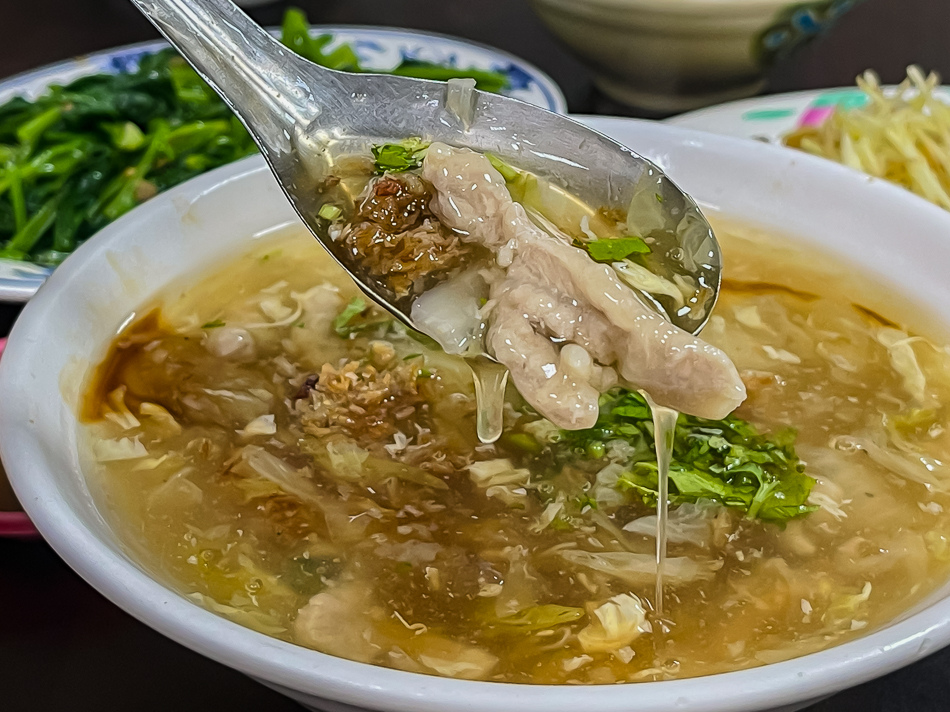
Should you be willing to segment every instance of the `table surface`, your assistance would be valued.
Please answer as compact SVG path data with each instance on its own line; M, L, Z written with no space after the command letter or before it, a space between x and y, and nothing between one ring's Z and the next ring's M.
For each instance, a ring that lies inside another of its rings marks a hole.
M52 710L225 711L296 710L297 705L238 673L210 661L162 637L113 606L75 575L43 542L0 541L0 707L6 712ZM850 84L858 73L873 66L885 81L899 81L907 64L916 63L950 77L950 55L946 38L950 23L950 3L945 0L869 0L848 14L829 34L771 72L769 90L776 92ZM296 0L315 22L395 25L449 33L498 46L536 63L562 86L572 112L630 114L596 93L583 66L564 52L533 15L526 0L318 0ZM155 37L155 32L125 0L1 0L0 11L0 77L80 54ZM811 708L809 712L943 712L950 709L950 648L894 674L842 693ZM279 2L251 11L262 24L277 24L284 8ZM0 333L7 333L18 309L0 304Z

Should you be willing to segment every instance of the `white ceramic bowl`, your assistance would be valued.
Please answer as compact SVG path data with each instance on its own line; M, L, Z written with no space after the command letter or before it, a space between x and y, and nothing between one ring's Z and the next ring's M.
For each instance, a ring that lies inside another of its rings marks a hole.
M623 103L663 113L686 111L755 94L764 84L764 72L775 62L816 36L860 0L822 0L809 2L786 0L530 0L540 18L595 73L595 82L605 93Z
M255 235L293 219L293 214L259 157L219 169L161 195L114 223L71 256L25 308L12 333L0 369L0 451L21 502L45 538L80 575L116 604L165 635L207 656L242 671L308 705L335 711L363 709L409 712L671 712L747 712L753 710L789 710L907 664L950 642L950 585L943 588L902 620L865 637L813 655L752 670L679 681L591 687L551 687L462 681L414 674L338 659L259 634L215 615L152 579L126 552L97 510L78 463L76 405L84 375L131 312L171 280L203 271L250 245ZM901 189L799 152L644 122L592 118L585 121L656 160L710 210L782 231L827 250L849 254L867 270L883 273L909 297L939 305L950 305L950 215ZM950 307L937 317L950 325Z

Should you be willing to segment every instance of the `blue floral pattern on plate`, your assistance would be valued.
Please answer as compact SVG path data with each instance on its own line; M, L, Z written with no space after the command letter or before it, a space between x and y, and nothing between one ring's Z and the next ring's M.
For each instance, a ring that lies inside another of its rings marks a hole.
M756 41L755 51L762 65L769 66L778 59L786 56L820 34L832 25L836 20L863 0L814 0L792 4L780 11L775 19L774 23L760 34Z
M349 42L365 67L380 70L392 69L404 58L424 60L455 67L471 67L502 72L508 77L509 86L502 94L563 114L567 108L564 96L552 79L536 67L513 55L491 47L444 35L392 28L352 26L316 26L314 32L334 35L333 45ZM17 95L32 97L41 94L50 85L67 83L83 76L98 73L116 73L134 70L143 56L167 47L164 41L152 41L118 48L50 65L0 81L0 104ZM0 260L0 302L27 302L51 273L52 269L29 263Z

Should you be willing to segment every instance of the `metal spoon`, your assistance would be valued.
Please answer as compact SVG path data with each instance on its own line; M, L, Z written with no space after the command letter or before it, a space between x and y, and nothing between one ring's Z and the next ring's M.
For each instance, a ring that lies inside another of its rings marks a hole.
M446 83L383 75L344 73L323 68L299 57L261 28L229 0L131 0L219 94L244 122L301 219L369 296L411 328L411 297L399 298L361 268L360 262L329 237L327 221L318 218L322 180L331 175L340 154L366 153L371 144L417 136L495 154L519 168L549 178L590 205L618 210L625 215L634 195L649 190L653 208L664 213L665 225L651 232L653 269L691 277L700 286L692 301L677 309L659 300L673 323L696 334L708 320L719 290L721 259L718 243L695 203L669 180L658 167L618 143L570 119L514 99L477 91L470 94L470 107L448 108Z

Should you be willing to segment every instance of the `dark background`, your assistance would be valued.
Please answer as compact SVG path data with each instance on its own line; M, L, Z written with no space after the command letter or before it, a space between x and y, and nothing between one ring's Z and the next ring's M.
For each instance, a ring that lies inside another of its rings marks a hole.
M240 675L163 638L114 607L70 571L43 543L0 540L0 710L7 712L58 710L134 710L142 712L274 711L299 709L295 704ZM888 83L902 79L907 64L916 63L950 77L950 2L946 0L869 0L844 17L835 29L771 72L769 91L775 92L849 84L863 70L874 67ZM297 0L314 22L394 25L449 33L504 48L538 65L561 84L572 112L635 114L599 96L591 86L588 73L558 45L535 18L525 0ZM154 29L124 0L0 0L0 78L86 52L156 37ZM950 710L950 649L889 676L840 694L812 708L808 712L945 712ZM278 24L285 3L277 3L250 11L263 24ZM18 310L0 305L0 333L6 333Z

